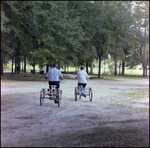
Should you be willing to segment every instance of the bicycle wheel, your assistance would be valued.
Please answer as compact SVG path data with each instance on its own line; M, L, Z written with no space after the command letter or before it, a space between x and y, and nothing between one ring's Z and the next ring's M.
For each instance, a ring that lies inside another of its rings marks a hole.
M62 96L62 90L59 91L58 102L58 107L60 107Z
M92 91L91 90L89 96L89 100L91 103L93 95Z
M44 93L43 91L40 95L40 105L42 106L44 102ZM43 92L43 97L42 95Z
M77 97L76 86L75 89L74 93L75 97L75 101L77 101Z

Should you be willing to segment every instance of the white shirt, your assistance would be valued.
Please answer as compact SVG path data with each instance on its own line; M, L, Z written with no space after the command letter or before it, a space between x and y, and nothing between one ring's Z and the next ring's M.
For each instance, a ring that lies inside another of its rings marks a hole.
M77 76L76 76L78 79L78 83L87 83L87 79L86 79L88 76L87 72L83 71L85 70L80 70L77 74Z
M59 69L58 70L55 66L54 68L52 68L47 72L46 77L50 78L49 79L49 81L59 81L59 78L63 76Z

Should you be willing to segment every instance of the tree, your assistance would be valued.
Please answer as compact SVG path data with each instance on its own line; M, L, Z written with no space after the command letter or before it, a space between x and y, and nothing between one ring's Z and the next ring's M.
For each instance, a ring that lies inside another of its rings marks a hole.
M5 15L7 14L4 12L8 12L11 11L9 5L8 6L7 2L3 1L1 1L1 37L2 35L1 42L1 75L3 75L3 63L8 62L9 59L10 61L10 56L12 52L10 47L9 45L11 41L10 42L9 36L11 32L12 31L8 28L7 27L6 23L7 25L10 21L9 15Z
M29 17L32 16L27 14L29 13L30 12L25 10L28 9L28 4L30 3L26 2L14 1L15 2L5 1L7 2L3 2L3 7L5 14L9 19L9 21L5 23L6 29L10 31L6 35L8 41L7 46L8 47L12 50L10 50L8 55L12 58L12 64L13 62L14 57L15 59L15 74L17 70L17 68L18 67L19 70L20 64L20 56L21 54L26 55L27 53L28 45L31 43L27 42L31 39L30 35L31 37L30 33L27 28L28 28L28 24L26 23L27 21L30 25L30 21L28 20L33 20ZM13 63L12 65L12 74L13 72ZM32 4L31 2L30 4ZM17 66L16 65L19 65Z
M38 60L40 65L42 66L43 62L49 64L55 61L56 62L62 65L67 65L75 62L76 58L74 53L76 52L79 47L80 41L82 37L82 29L80 26L78 15L76 9L75 11L73 6L73 9L71 4L79 6L78 2L72 2L74 3L66 2L62 2L56 1L58 2L51 2L48 1L44 2L40 2L39 7L37 8L41 9L40 13L39 10L37 9L38 12L34 14L36 14L35 19L36 24L38 23L37 31L41 34L39 38L38 36L38 47L36 51L32 51L31 54L35 55L35 56Z
M81 17L82 15L81 20L82 18L81 23L83 30L84 34L83 38L84 38L82 42L81 43L81 47L83 51L82 52L81 59L83 60L81 64L80 65L83 63L86 63L86 72L89 73L88 67L90 66L91 70L90 71L91 75L93 72L93 60L97 58L95 47L95 45L93 41L94 36L93 29L92 20L93 22L93 6L91 2L84 2L83 7L84 5L84 10L82 7L81 12Z
M143 1L139 2L136 2L135 4L134 14L133 16L136 22L135 27L136 32L135 33L136 36L135 37L137 41L136 47L135 50L134 50L131 58L133 59L132 66L134 61L134 63L138 63L133 60L137 60L142 64L143 70L143 74L144 78L146 76L147 66L149 63L149 31L149 1Z
M133 65L139 63L135 61L135 56L140 57L138 52L141 47L142 58L144 56L145 61L141 61L145 70L149 58L147 52L149 46L148 41L149 37L148 15L147 11L149 8L146 2L136 2L137 6L133 15L131 9L131 2L107 2L103 1L99 2L95 1L94 2L88 1L72 1L74 2L66 1L64 2L58 1L2 1L2 14L1 21L3 38L1 41L1 51L2 55L1 61L6 62L12 58L12 64L15 60L15 73L20 65L20 61L24 59L24 72L26 72L26 60L32 65L35 73L35 64L37 64L41 67L46 63L48 68L53 62L57 62L60 67L75 66L77 67L82 64L86 64L86 69L89 73L88 67L90 66L92 71L93 59L99 59L99 67L98 78L101 74L101 61L107 59L109 53L113 59L114 57L115 65L115 74L116 76L117 63L122 61L122 69L124 69L126 60L127 59L127 64ZM140 35L141 27L145 28L143 34ZM124 70L122 70L122 74L124 74ZM144 8L143 3L146 7L142 10ZM13 72L13 66L12 68L12 74Z
M108 50L108 45L111 41L111 37L110 39L112 32L112 25L110 17L111 12L112 8L112 2L97 2L97 1L93 3L93 30L94 34L93 41L95 45L95 47L97 54L99 62L99 65L98 78L100 78L101 70L101 63L102 59L103 59L107 58L109 49Z
M130 30L130 26L131 26L133 22L132 20L131 7L131 3L129 2L115 2L115 5L113 5L112 14L112 30L113 32L112 37L114 40L115 43L114 50L115 48L114 52L110 52L113 53L115 65L114 75L116 76L117 74L117 63L119 59L118 53L120 53L120 60L122 53L124 56L123 47L124 49L124 44L129 37L130 36L131 36Z

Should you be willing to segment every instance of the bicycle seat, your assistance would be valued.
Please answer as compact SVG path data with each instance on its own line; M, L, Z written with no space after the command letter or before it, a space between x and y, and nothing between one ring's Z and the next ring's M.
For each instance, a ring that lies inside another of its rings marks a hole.
M49 85L53 88L56 88L58 86L56 85Z

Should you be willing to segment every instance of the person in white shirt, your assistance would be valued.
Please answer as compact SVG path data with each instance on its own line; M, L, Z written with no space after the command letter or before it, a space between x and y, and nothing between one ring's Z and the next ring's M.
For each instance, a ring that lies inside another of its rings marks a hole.
M51 85L56 85L57 91L58 92L59 92L60 84L59 78L63 80L64 79L62 74L60 70L58 69L57 68L57 63L53 63L53 68L50 69L47 73L45 77L45 79L49 78L49 88L51 88ZM54 102L57 103L57 101Z
M85 88L87 84L87 80L89 80L89 76L88 76L87 72L84 71L84 67L82 64L80 68L82 70L78 71L78 72L75 78L78 79L78 88L81 84L82 85L84 90L84 94L85 94ZM84 96L85 96L86 95L84 95Z

